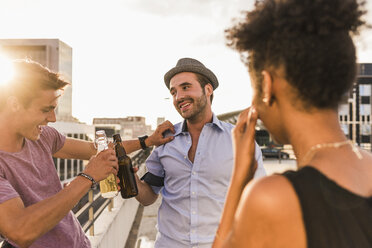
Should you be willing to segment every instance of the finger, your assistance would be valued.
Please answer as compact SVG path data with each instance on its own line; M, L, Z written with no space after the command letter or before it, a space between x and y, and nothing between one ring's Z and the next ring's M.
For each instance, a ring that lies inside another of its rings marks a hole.
M170 130L172 133L175 133L175 130L173 124L169 121L168 120L162 123L162 127L164 128L164 132L166 130ZM164 127L163 125L164 123Z
M168 121L169 122L168 129L169 130L174 134L175 133L175 129L173 124L172 123Z
M113 149L114 148L114 144L111 142L109 142L108 145L109 149Z
M254 154L255 150L255 128L257 120L257 112L253 106L250 110L248 115L247 116L246 131L243 135L244 139L246 139L248 143L248 149L251 154Z
M247 129L247 135L251 137L250 138L254 140L255 132L255 127L257 122L258 116L256 109L253 107L251 107L249 112L247 116L247 123L246 121Z
M246 127L247 117L249 110L249 108L246 109L240 113L236 124L236 130L241 133L245 132Z
M174 126L171 124L169 125L163 126L160 131L160 133L163 133L169 131L174 134L175 132Z
M99 153L98 156L100 155L105 157L103 158L107 158L111 156L116 156L116 154L114 150L112 149L109 149L105 150Z
M133 167L133 172L135 173L140 169L138 167Z
M109 161L113 161L117 163L118 160L116 156L114 155L110 155L108 158Z
M170 137L163 138L163 140L162 141L166 143L172 141L174 138L174 136L168 136Z

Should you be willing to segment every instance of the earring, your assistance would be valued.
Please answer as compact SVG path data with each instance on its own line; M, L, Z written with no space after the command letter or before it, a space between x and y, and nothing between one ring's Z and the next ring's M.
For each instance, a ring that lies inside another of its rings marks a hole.
M266 105L269 101L268 98L267 99L266 97L262 99L262 103L263 101Z

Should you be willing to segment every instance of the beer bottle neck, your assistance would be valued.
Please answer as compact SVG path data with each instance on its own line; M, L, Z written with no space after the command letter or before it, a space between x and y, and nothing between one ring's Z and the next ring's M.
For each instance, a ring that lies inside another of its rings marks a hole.
M126 152L125 149L121 143L122 142L116 142L115 144L115 148L117 155L118 159L120 157L126 156Z

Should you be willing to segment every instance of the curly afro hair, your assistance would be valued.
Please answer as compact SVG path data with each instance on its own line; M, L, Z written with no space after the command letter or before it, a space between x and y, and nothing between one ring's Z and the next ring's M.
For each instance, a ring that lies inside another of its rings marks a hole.
M270 67L278 68L283 66L286 79L296 91L303 104L303 108L308 109L313 107L320 108L336 108L344 95L351 87L356 75L356 61L355 48L351 36L358 33L359 28L366 23L361 18L366 12L363 8L366 1L350 0L265 0L256 2L254 11L244 12L244 19L225 31L228 45L240 52L243 60L249 68L256 73L258 84L262 81L261 71ZM261 85L257 85L259 93Z

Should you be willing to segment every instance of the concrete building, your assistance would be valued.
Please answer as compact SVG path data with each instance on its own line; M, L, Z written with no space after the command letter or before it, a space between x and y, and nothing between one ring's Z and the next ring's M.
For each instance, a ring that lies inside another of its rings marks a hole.
M158 117L157 120L157 126L158 126L165 121L165 117Z
M148 135L152 133L151 126L152 125L146 125L145 118L146 117L136 116L128 116L130 117L120 118L94 118L93 121L93 125L98 126L102 124L116 124L120 125L122 129L121 129L120 133L123 137L124 133L126 137L131 139L145 134L149 134ZM130 133L132 134L132 137L129 137Z
M51 70L59 73L64 80L68 81L71 85L66 88L63 95L59 101L59 105L56 111L58 121L76 122L77 120L72 117L72 48L60 40L58 39L0 39L0 52L10 59L22 59L26 58L31 59L47 67Z
M371 103L372 91L372 63L363 63L358 65L358 74L355 82L351 90L347 96L343 104L340 105L339 110L339 118L341 127L348 138L352 140L361 147L368 150L372 150L371 143L372 139L371 126L372 125L371 118L372 107Z

